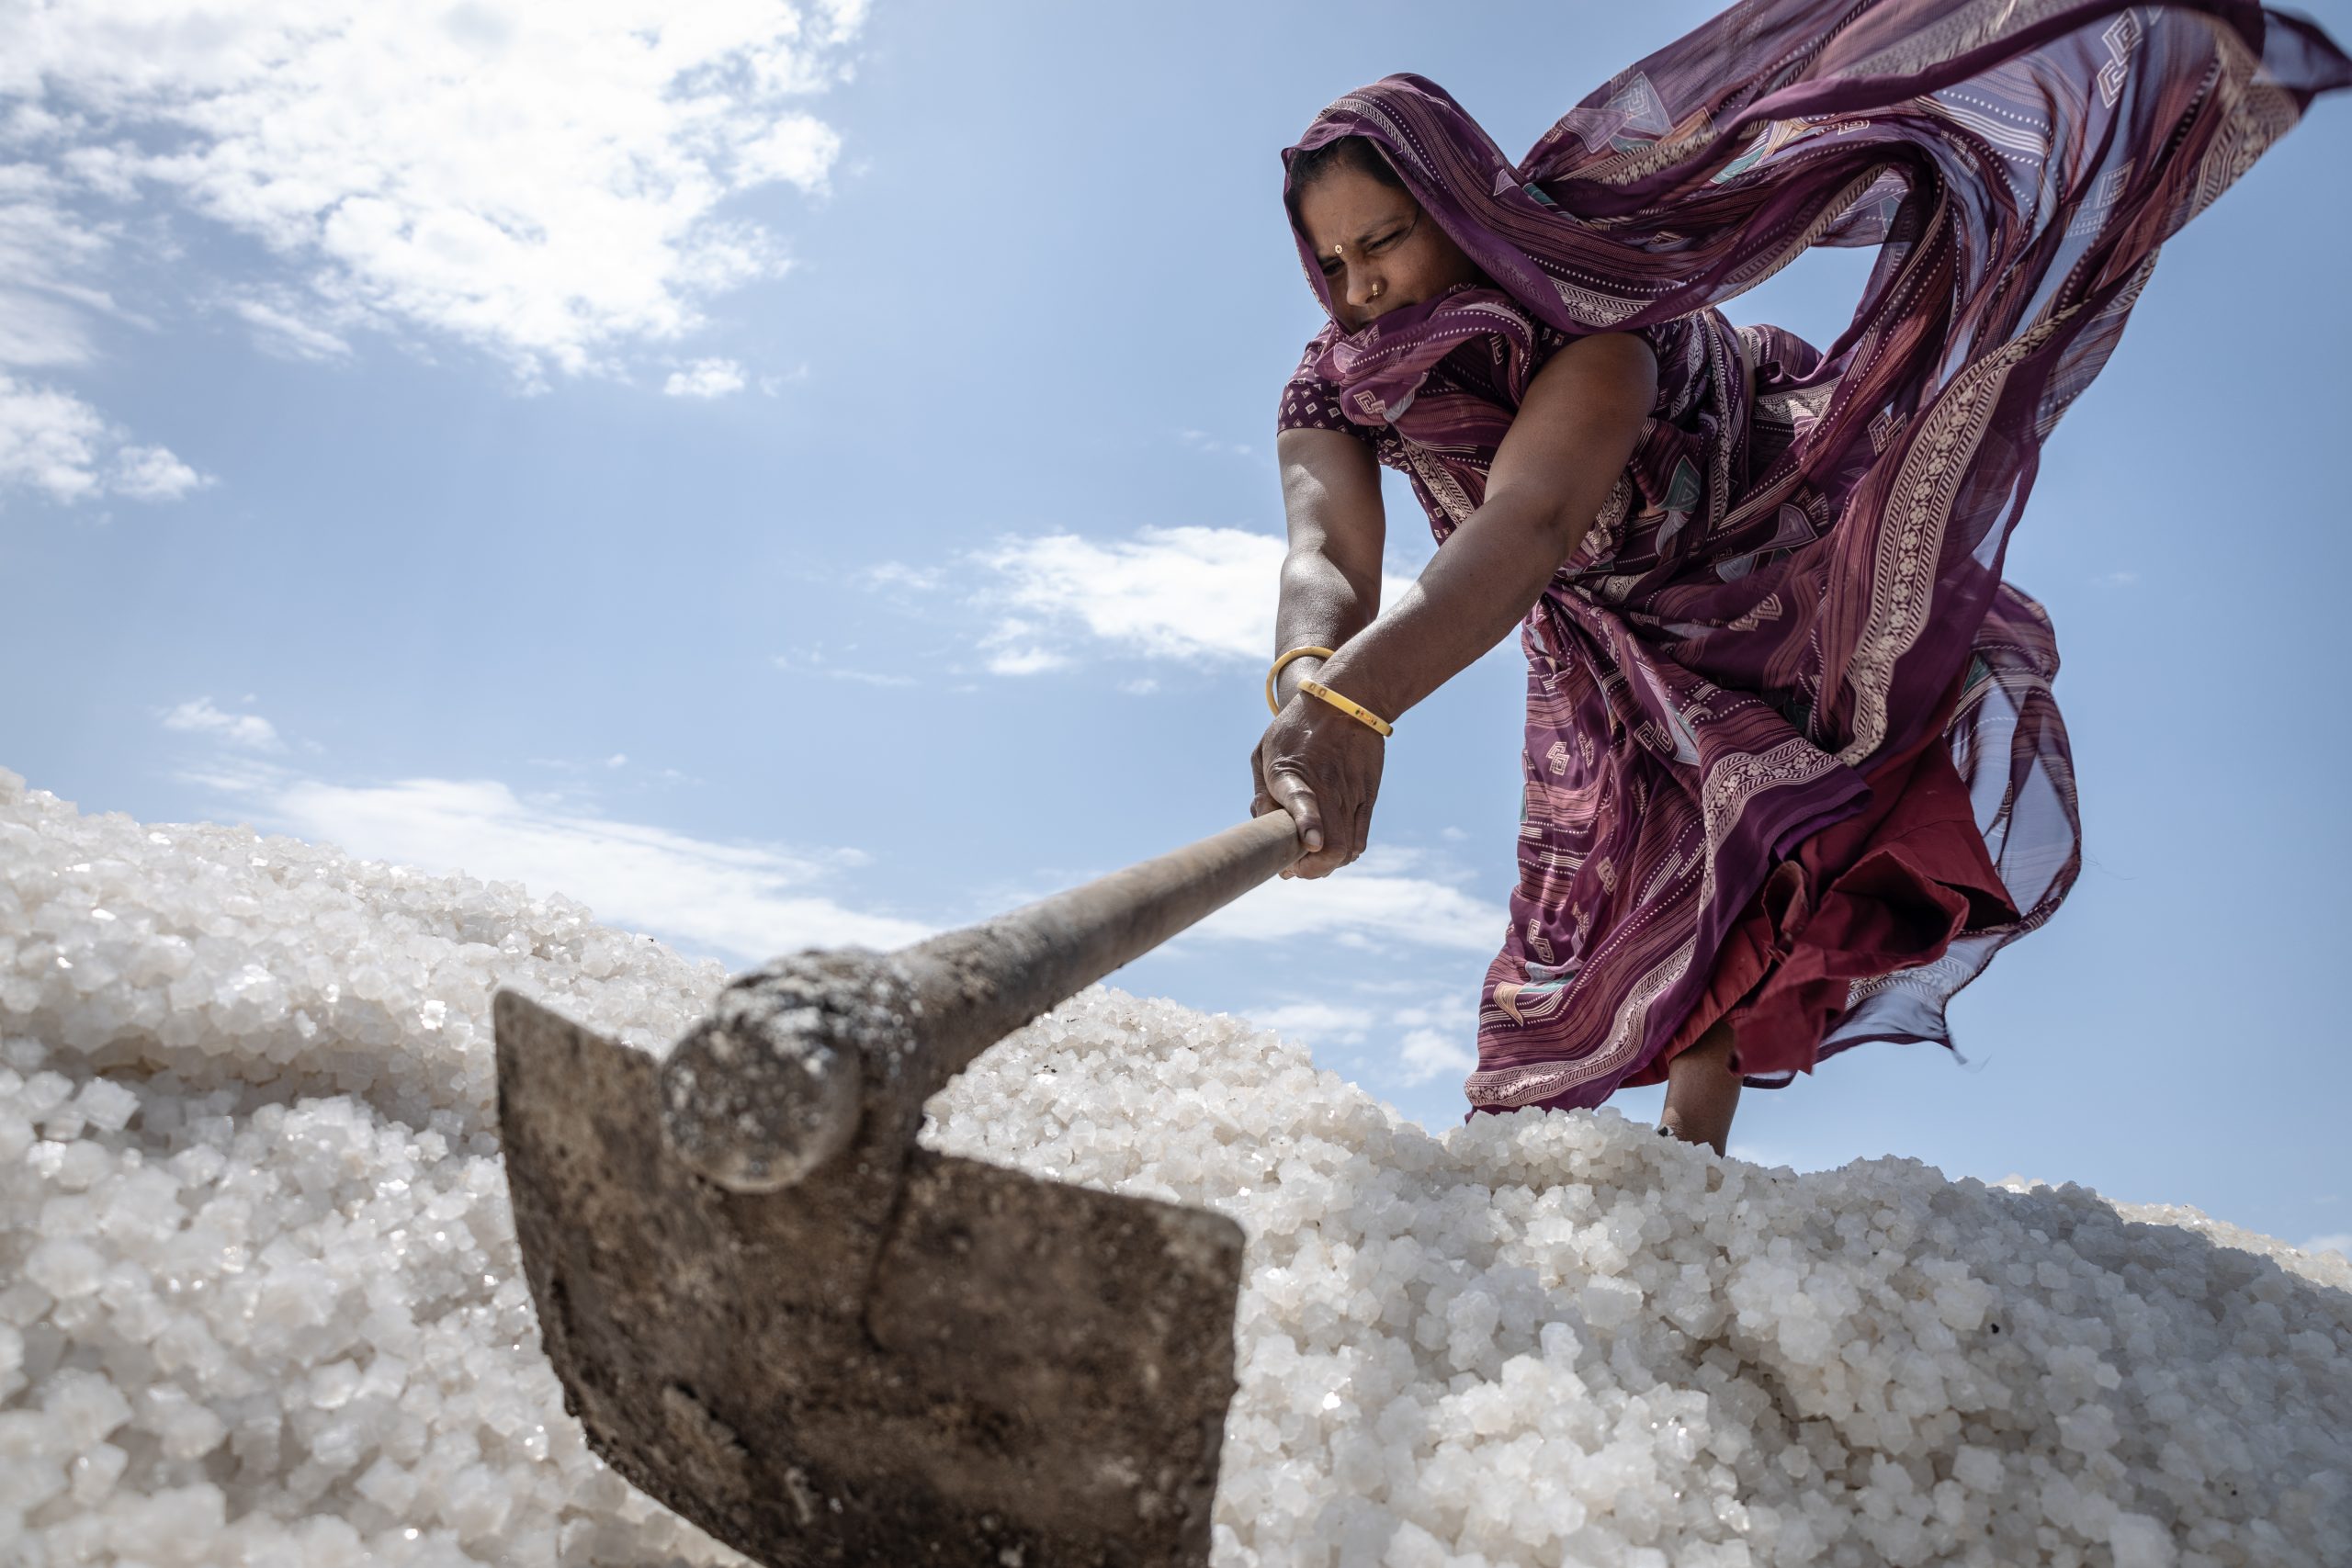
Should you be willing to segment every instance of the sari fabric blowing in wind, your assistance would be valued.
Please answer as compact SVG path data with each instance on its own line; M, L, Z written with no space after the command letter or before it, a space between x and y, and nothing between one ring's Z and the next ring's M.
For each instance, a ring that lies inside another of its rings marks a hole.
M1371 141L1487 280L1390 311L1351 335L1328 325L1283 392L1281 425L1350 430L1409 478L1441 541L1482 502L1488 466L1536 369L1575 335L1637 332L1657 353L1660 391L1627 472L1521 626L1529 670L1524 800L1510 931L1483 989L1472 1109L1597 1105L1622 1083L1657 1081L1671 1056L1726 1016L1750 1083L1773 1083L1864 1040L1949 1041L1945 1005L2007 943L2051 918L2079 870L2079 825L2067 738L2049 687L2059 665L2050 618L2000 573L2045 437L2109 356L2164 241L2216 197L2324 92L2352 81L2346 57L2311 23L2245 4L2127 7L2030 0L1759 0L1736 7L1605 84L1512 164L1442 88L1413 75L1392 76L1331 104L1284 158L1347 135ZM1734 327L1716 308L1817 244L1880 247L1853 321L1824 353L1774 326ZM1300 259L1328 310L1332 301L1302 235Z

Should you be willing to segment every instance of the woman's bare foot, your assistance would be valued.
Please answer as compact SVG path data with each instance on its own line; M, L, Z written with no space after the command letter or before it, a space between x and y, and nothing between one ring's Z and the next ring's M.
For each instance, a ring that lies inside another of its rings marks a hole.
M1661 1134L1710 1147L1723 1155L1741 1091L1741 1079L1731 1065L1735 1037L1725 1022L1719 1021L1694 1043L1668 1065L1668 1089L1659 1128Z

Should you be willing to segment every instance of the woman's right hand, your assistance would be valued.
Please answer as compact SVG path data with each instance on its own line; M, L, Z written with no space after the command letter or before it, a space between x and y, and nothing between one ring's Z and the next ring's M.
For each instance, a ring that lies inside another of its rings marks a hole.
M1281 874L1319 879L1363 854L1385 760L1385 739L1366 725L1311 698L1295 696L1270 723L1252 753L1257 778L1251 807L1253 816L1285 810L1293 818L1305 852Z
M1252 818L1289 808L1273 798L1268 788L1265 768L1265 745L1277 725L1272 721L1251 748L1249 763L1252 795L1249 812ZM1276 720L1294 697L1298 681L1313 678L1325 662L1319 656L1308 655L1291 660L1276 678ZM1280 874L1283 878L1292 877L1297 869L1295 863Z

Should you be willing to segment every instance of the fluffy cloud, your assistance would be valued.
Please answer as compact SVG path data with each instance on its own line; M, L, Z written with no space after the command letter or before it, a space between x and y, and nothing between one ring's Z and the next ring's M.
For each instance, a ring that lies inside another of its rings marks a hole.
M590 0L566 6L471 0L429 13L335 0L163 0L158 3L45 6L12 22L0 90L47 118L22 126L17 141L45 143L66 185L127 197L159 187L305 271L313 307L332 318L422 325L515 357L578 371L616 339L674 337L696 325L702 298L783 266L772 235L718 215L729 197L770 183L821 190L840 141L804 104L836 78L863 6L764 0L682 8L648 0Z
M211 481L164 447L137 445L91 405L65 391L20 382L0 370L0 495L13 490L36 491L53 501L69 502L115 496L141 501L174 500Z
M306 839L334 842L355 855L522 884L581 899L605 919L663 935L692 949L746 964L807 947L853 944L892 950L931 933L915 922L846 907L823 889L851 856L801 852L773 844L724 842L607 817L560 800L521 796L500 781L422 778L359 786L288 777L264 787L266 814L273 823Z
M209 696L185 701L164 714L162 722L165 729L209 736L243 748L260 750L282 750L277 731L270 721L256 714L232 714L217 708Z
M684 369L672 373L667 378L662 389L665 396L715 399L741 389L746 383L742 367L731 360L721 358L704 358L696 361Z
M1398 1045L1396 1077L1407 1086L1416 1086L1448 1073L1465 1076L1476 1067L1477 1058L1467 1033L1451 1033L1431 1028L1409 1030Z
M1322 1001L1291 1002L1250 1010L1246 1014L1252 1022L1312 1045L1359 1043L1374 1021L1374 1010L1366 1007L1340 1005Z
M1147 656L1205 661L1263 660L1272 642L1272 624L1284 544L1272 536L1227 527L1147 528L1131 540L1097 541L1065 533L1010 539L976 558L998 579L995 595L1010 612L998 633L1012 647L1033 646L1032 638L1078 631L1101 639L1123 641Z
M1011 537L973 558L985 573L981 601L994 619L984 638L992 673L1034 674L1066 663L1070 649L1091 638L1145 657L1200 663L1262 663L1272 647L1274 615L1285 545L1272 535L1220 526L1144 528L1132 538L1102 541L1064 533ZM1384 603L1403 590L1404 579L1385 579Z
M1316 931L1320 939L1356 948L1402 947L1490 953L1499 943L1510 922L1506 908L1464 893L1451 882L1430 874L1426 856L1409 849L1374 847L1351 865L1329 877L1269 881L1202 922L1192 934L1203 938L1262 942L1291 939L1303 931Z
M821 193L841 144L808 102L843 74L864 0L745 0L681 7L650 0L591 0L558 6L516 0L469 0L423 11L344 0L104 0L7 8L0 62L0 367L62 367L89 361L93 317L130 319L102 285L113 254L136 244L189 272L168 225L175 213L193 213L255 243L271 263L231 285L193 278L188 301L235 315L274 353L340 358L355 328L451 338L503 359L524 378L615 368L633 344L672 342L696 329L713 295L786 268L777 236L723 209L742 192L780 184ZM148 460L117 487L90 461L24 456L61 416L28 433L17 408L0 447L0 478L68 501L114 490L157 498L186 491L194 471ZM684 374L687 391L714 396L731 367L711 360ZM54 392L96 429L105 420L66 394Z
M358 857L523 885L541 894L560 893L592 906L605 920L655 933L691 951L745 965L808 947L856 945L889 951L933 934L926 925L845 904L831 890L843 872L866 863L854 849L797 849L770 842L718 840L605 815L579 792L526 794L497 780L424 778L353 784L321 779L261 755L286 750L276 727L256 714L231 714L198 697L164 713L163 728L208 742L180 777L227 796L248 820L314 841L330 842ZM630 767L630 758L616 751L591 765L556 764L574 773L609 773Z
M202 475L164 447L125 445L116 452L109 485L113 491L134 499L153 501L175 500L210 482L209 476Z
M1361 1048L1374 1033L1396 1031L1394 1049L1386 1055L1358 1057L1356 1066L1374 1082L1412 1089L1447 1073L1464 1075L1476 1066L1476 1010L1466 984L1476 976L1464 975L1464 984L1424 989L1433 998L1416 1005L1391 1004L1377 1007L1316 1000L1289 1002L1249 1010L1249 1019L1321 1052L1332 1047Z

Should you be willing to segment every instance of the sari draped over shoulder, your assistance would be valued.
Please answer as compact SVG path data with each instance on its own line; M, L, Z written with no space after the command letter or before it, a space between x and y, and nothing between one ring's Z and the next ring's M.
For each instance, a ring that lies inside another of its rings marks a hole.
M2050 689L2059 663L2049 617L2000 574L2005 546L2032 486L2041 444L2108 358L2167 237L2213 200L2324 91L2352 84L2352 64L2313 24L2249 4L2136 6L2032 0L1748 0L1609 81L1514 162L1434 83L1394 75L1329 105L1284 159L1344 135L1368 138L1488 281L1316 336L1283 394L1280 424L1351 430L1409 479L1441 542L1482 502L1488 467L1533 374L1571 339L1602 330L1642 334L1659 358L1659 394L1625 474L1521 626L1529 670L1525 788L1510 931L1485 981L1471 1107L1594 1106L1624 1082L1650 1081L1713 1021L1729 1015L1750 1082L1782 1082L1836 1050L1873 1039L1950 1042L1944 1007L2005 944L2052 917L2080 867L2079 821L2066 733ZM1852 322L1824 350L1773 326L1734 326L1717 308L1819 243L1879 249ZM1328 311L1332 304L1302 235L1299 258Z

